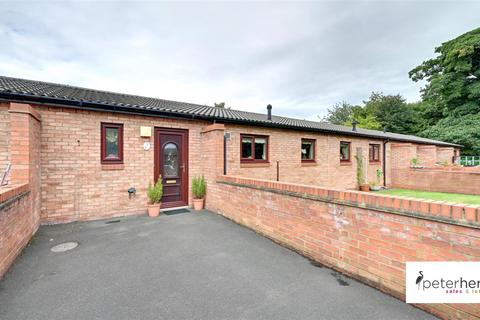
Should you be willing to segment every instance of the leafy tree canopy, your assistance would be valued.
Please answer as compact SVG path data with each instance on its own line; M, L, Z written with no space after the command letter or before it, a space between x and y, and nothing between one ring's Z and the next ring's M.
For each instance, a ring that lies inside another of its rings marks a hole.
M412 105L406 103L405 99L400 95L385 95L379 92L373 92L368 100L364 101L362 106L355 106L345 102L338 103L328 110L328 115L324 119L330 123L346 125L351 125L352 119L356 121L359 127L367 129L382 130L385 128L389 131L408 134L416 133L419 126L417 118L420 111L415 110Z
M442 119L436 125L429 128L422 132L424 136L463 145L462 155L480 155L480 113L478 114L473 114L457 117L453 116Z
M414 81L426 80L427 84L422 90L422 99L429 104L428 114L438 121L447 116L461 116L480 112L480 28L477 28L454 39L444 43L434 51L439 55L432 59L427 60L409 72L410 78Z
M480 99L480 28L477 28L443 44L435 50L437 57L426 61L409 72L410 77L413 81L426 80L426 85L422 90L422 96L425 106L423 113L423 118L427 126L418 134L431 138L465 145L463 154L480 154L480 137L474 132L479 131Z
M356 106L350 104L345 101L337 103L333 106L327 110L327 116L324 117L323 120L330 123L335 124L341 125L352 121L353 117L353 111Z
M369 100L364 102L366 111L374 116L379 125L379 128L385 128L387 131L406 134L410 134L415 133L415 129L417 126L416 113L412 107L407 104L405 99L400 94L392 95L384 95L383 93L373 92L371 95Z
M354 118L357 122L359 127L380 130L384 128L392 132L417 135L435 139L464 145L463 154L470 155L480 155L480 27L442 44L435 51L437 56L424 62L409 72L410 78L414 81L425 81L425 85L421 90L422 101L408 104L400 94L392 95L385 95L379 92L373 92L367 101L364 101L362 106L356 106L343 102L335 105L328 111L328 115L323 119L332 123L350 125Z

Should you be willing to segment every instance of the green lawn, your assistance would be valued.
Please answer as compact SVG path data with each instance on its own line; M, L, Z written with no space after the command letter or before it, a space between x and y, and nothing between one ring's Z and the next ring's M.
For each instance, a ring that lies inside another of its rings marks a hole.
M475 205L480 205L480 195L471 195L450 193L438 192L432 192L415 190L401 189L390 189L386 190L380 191L380 193L385 194L401 196L417 198L433 200L440 201L444 201L456 203L470 204Z

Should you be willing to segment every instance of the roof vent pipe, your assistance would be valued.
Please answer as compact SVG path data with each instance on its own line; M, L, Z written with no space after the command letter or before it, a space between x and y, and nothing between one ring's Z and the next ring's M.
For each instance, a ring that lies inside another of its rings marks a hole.
M269 104L267 106L267 118L270 122L272 119L272 113L271 115L272 106L273 105Z
M387 132L387 128L386 125L383 129L383 133L386 133Z
M357 126L357 121L354 119L352 122L352 131L356 132L357 131L356 124Z

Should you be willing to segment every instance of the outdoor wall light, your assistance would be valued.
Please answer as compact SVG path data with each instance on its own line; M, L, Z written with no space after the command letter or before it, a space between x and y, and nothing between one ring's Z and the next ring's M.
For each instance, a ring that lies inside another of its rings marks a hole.
M136 189L135 187L131 187L126 191L128 191L129 197L130 198L136 195Z

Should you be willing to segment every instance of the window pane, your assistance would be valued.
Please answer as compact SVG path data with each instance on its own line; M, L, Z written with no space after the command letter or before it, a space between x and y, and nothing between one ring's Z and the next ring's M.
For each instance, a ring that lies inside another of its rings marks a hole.
M164 155L163 164L163 176L168 178L169 177L177 177L178 175L179 168L178 155L178 150L176 145L172 143L168 143L164 146L163 157Z
M242 158L252 159L252 138L248 137L243 137L242 140Z
M255 138L255 159L260 160L266 160L267 152L267 148L266 150L267 145L266 140L265 138Z
M301 159L304 160L314 160L314 142L310 141L302 141L301 152Z
M105 135L105 146L106 150L105 151L105 155L107 159L112 158L119 158L119 152L118 133L119 129L117 128L106 128Z
M349 144L345 143L341 143L340 148L340 159L343 160L349 160Z
M369 147L369 157L370 161L379 161L380 159L380 145L375 144L371 144Z

